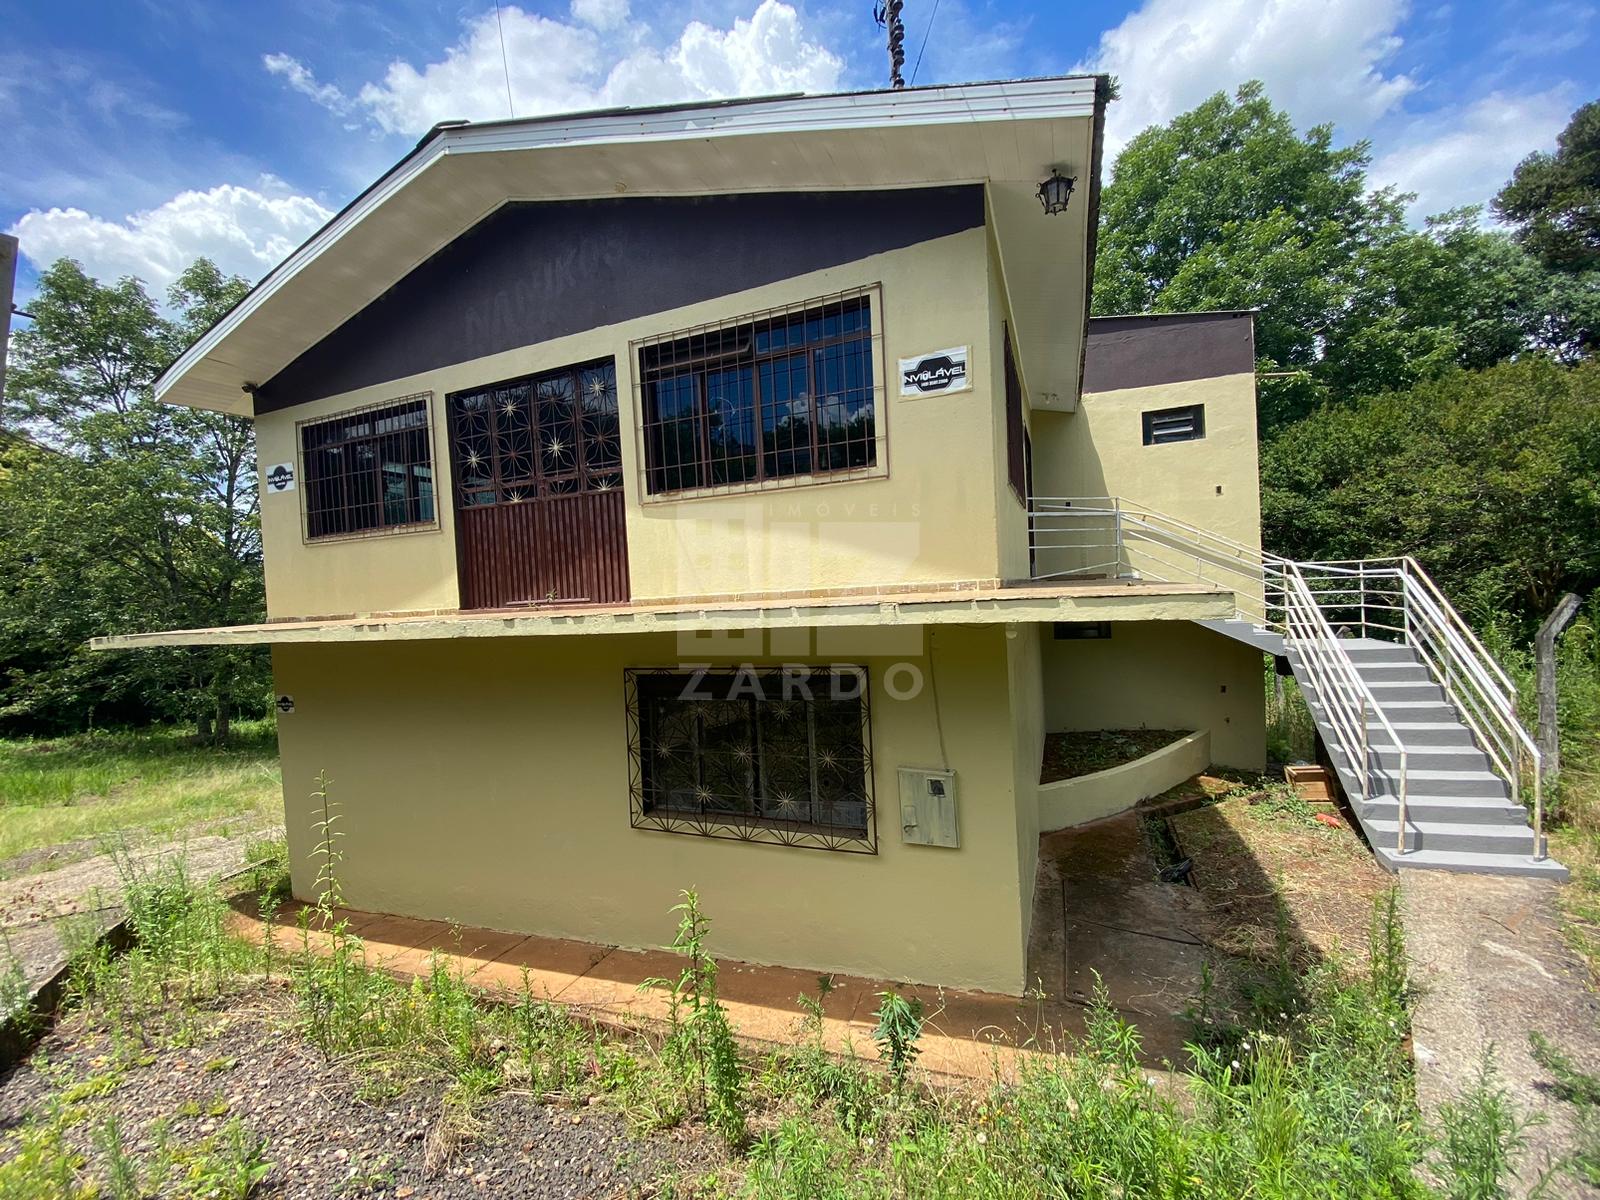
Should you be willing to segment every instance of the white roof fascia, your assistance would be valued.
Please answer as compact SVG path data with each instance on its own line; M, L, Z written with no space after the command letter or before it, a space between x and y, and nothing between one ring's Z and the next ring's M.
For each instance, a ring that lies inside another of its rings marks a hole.
M1096 101L1096 76L1080 76L904 90L789 97L766 100L575 116L568 120L532 118L437 128L426 142L297 249L230 312L173 361L154 383L154 396L159 400L274 294L389 199L444 156L454 154L791 133L1014 120L1093 118Z

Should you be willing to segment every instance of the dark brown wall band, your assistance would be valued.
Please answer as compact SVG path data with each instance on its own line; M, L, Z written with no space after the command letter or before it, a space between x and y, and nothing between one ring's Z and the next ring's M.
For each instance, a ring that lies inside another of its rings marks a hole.
M633 198L562 202L517 202L503 207L416 268L372 303L257 389L254 411L262 413L759 286L984 225L983 188L969 185L943 188L816 193L745 194L696 198Z
M1254 372L1253 313L1248 311L1231 312L1098 317L1089 321L1083 391L1090 394Z

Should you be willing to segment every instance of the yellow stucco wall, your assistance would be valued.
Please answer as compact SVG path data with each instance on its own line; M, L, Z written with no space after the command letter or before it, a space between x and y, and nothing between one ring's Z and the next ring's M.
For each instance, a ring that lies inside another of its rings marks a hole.
M1007 627L1006 645L1009 663L1012 753L1018 809L1017 830L1017 858L1019 877L1031 883L1020 891L1023 937L1025 946L1033 917L1032 881L1036 872L1042 812L1037 802L1045 733L1044 684L1041 634L1048 636L1049 627L1036 624L1023 624Z
M1261 520L1254 374L1245 373L1084 395L1077 411L1071 413L1035 412L1033 425L1035 490L1041 496L1068 497L1119 496L1259 549ZM1206 437L1194 441L1148 446L1142 445L1142 412L1197 403L1205 405Z
M639 830L630 827L623 668L683 662L686 646L662 635L371 645L279 646L273 651L276 688L295 697L296 709L279 723L294 892L307 898L315 880L310 794L318 770L327 770L340 816L343 895L356 908L647 948L669 941L678 890L695 886L713 920L713 951L736 959L1016 993L1025 985L1024 914L1033 883L1032 830L1018 830L1019 808L1037 809L1035 787L1018 796L1005 630L987 626L938 629L933 673L924 648L892 658L854 658L869 668L879 853L849 854ZM958 774L961 848L905 846L900 839L896 767L938 767L943 755ZM938 687L939 721L930 690L897 700L886 689L886 667L908 661Z
M999 574L995 470L1003 468L1004 446L995 446L998 406L992 387L1000 372L987 343L993 298L986 229L976 229L756 289L432 371L259 417L256 421L260 464L297 461L295 422L418 393L431 393L441 522L439 529L315 543L302 539L301 490L261 497L268 607L271 617L452 608L458 603L444 399L450 392L604 356L615 356L622 421L630 574L634 599L997 578ZM874 314L887 454L880 477L680 500L643 500L632 341L873 284L882 285ZM969 344L972 390L903 400L899 398L896 359Z
M1212 757L1218 764L1259 771L1265 764L1265 703L1261 652L1192 622L1114 622L1109 640L1055 640L1047 630L1042 637L1045 723L1050 731L1143 727L1210 731Z

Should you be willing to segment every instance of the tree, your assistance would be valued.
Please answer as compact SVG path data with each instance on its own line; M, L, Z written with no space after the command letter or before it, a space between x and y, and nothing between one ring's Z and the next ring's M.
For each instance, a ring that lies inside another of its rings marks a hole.
M1506 234L1482 229L1474 208L1442 214L1417 231L1404 223L1402 194L1367 190L1368 144L1335 149L1330 125L1297 134L1287 114L1274 108L1257 82L1229 97L1221 92L1169 124L1144 130L1119 155L1103 199L1094 302L1096 313L1255 308L1262 430L1265 436L1324 404L1406 387L1455 367L1482 368L1534 350L1570 361L1593 350L1600 325L1600 291L1591 279L1553 272Z
M1484 619L1502 610L1535 625L1562 591L1590 592L1600 580L1600 363L1570 368L1532 358L1476 372L1455 369L1436 380L1341 407L1329 406L1287 429L1264 448L1262 463L1263 534L1268 548L1296 559L1345 559L1414 554L1469 615Z
M202 733L223 735L241 694L257 709L265 692L264 655L241 649L205 649L90 656L83 643L95 634L157 628L240 623L261 618L263 606L253 444L248 423L236 418L155 403L150 386L164 363L243 292L246 285L203 261L187 270L168 293L175 318L163 318L137 279L101 285L68 259L42 273L32 326L18 334L16 367L8 381L6 417L28 430L37 446L11 455L10 470L0 482L0 721L40 729L80 726L93 718L192 717Z
M1167 125L1143 130L1118 156L1102 200L1094 301L1095 313L1172 312L1229 308L1258 308L1257 347L1261 370L1271 372L1310 367L1317 361L1320 341L1342 313L1357 255L1383 232L1401 226L1400 202L1390 193L1367 194L1368 144L1334 149L1332 126L1322 125L1298 136L1288 115L1273 106L1258 81L1241 86L1232 99L1220 92ZM1284 401L1286 411L1265 413L1274 425L1310 406L1315 397L1301 388Z
M1517 240L1550 268L1567 272L1600 271L1600 100L1578 108L1558 140L1556 153L1534 153L1520 162L1509 182L1493 201L1496 213L1515 228Z
M1358 251L1352 264L1344 306L1325 334L1314 374L1332 397L1356 397L1409 386L1455 367L1483 369L1532 350L1572 363L1589 351L1600 328L1600 292L1543 266L1505 233L1482 228L1479 209L1468 207L1429 218L1423 230L1389 229Z

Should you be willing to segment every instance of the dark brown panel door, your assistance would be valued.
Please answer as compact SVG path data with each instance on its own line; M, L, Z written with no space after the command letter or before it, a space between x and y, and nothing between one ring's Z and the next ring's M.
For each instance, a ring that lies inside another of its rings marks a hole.
M609 359L450 395L449 410L454 469L461 606L467 609L516 607L547 603L623 603L629 598L618 410L614 362Z

